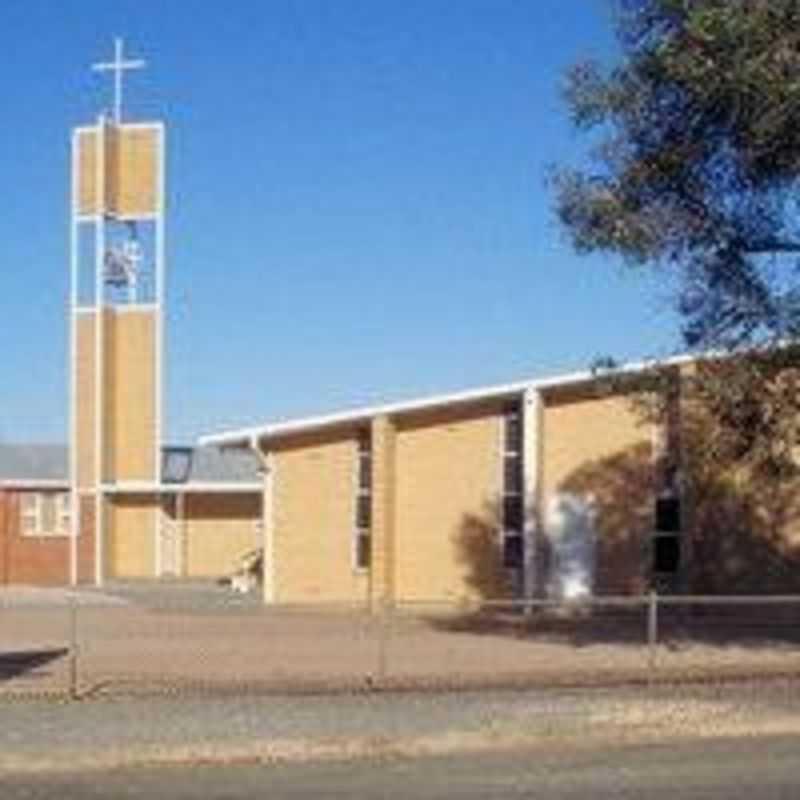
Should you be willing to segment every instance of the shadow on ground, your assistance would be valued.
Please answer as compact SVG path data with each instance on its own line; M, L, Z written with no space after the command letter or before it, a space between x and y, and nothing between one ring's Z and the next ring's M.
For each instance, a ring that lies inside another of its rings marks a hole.
M648 625L646 608L614 610L610 611L584 609L562 610L536 610L529 615L519 612L484 610L449 616L426 616L425 622L438 632L473 635L501 636L535 643L568 645L577 648L605 645L641 647L648 642ZM684 647L694 644L718 647L734 647L800 649L800 605L771 614L768 607L756 609L711 609L701 606L682 608L669 607L660 609L657 641L665 646Z
M50 648L7 652L0 652L0 681L7 681L36 671L68 654L68 648Z

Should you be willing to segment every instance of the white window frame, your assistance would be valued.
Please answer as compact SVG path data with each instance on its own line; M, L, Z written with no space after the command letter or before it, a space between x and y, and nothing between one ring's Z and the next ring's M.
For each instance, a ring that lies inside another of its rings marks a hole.
M19 509L19 523L21 535L26 538L58 538L70 536L71 531L71 498L69 492L44 492L38 491L26 492L20 494ZM55 528L45 529L44 522L45 516L43 507L45 502L50 502L54 503L53 515L55 520ZM26 507L27 501L31 501L31 506ZM26 526L26 521L33 524Z

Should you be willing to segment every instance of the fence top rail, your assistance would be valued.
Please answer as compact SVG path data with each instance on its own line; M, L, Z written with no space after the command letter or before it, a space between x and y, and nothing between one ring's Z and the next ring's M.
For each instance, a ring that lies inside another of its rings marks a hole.
M404 600L366 602L357 600L266 605L253 607L267 613L271 610L299 614L341 612L346 613L376 613L434 611L461 612L546 609L557 610L578 610L594 608L639 608L671 606L800 606L800 594L750 595L688 595L658 594L653 592L639 595L598 595L572 599L556 598L530 598L526 599L433 597ZM135 603L103 598L65 596L55 597L0 592L0 610L67 610L71 608L100 610L108 612L136 610L139 606ZM164 608L179 610L183 607L181 603L171 601L164 604ZM147 606L157 608L163 607L157 602Z
M664 595L653 593L639 595L597 596L570 600L553 598L511 599L455 599L432 598L397 601L386 606L396 610L441 609L503 610L538 609L578 609L592 607L645 607L651 604L678 606L683 605L800 605L800 595Z
M457 609L518 609L541 608L580 608L592 605L597 606L641 606L649 602L647 596L620 596L616 597L588 598L579 600L545 599L540 598L523 600L501 599L433 599L435 598L397 601L391 606L395 609L444 608Z
M675 605L691 604L698 605L775 605L800 604L800 595L658 595L658 604Z

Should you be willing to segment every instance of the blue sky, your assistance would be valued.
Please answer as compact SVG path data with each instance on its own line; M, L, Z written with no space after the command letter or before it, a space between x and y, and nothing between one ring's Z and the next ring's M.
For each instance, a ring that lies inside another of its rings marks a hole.
M615 50L607 7L601 0L326 0L197 2L4 0L0 7L2 125L0 175L8 191L0 220L0 314L4 340L0 411L0 439L54 441L66 439L66 326L69 129L92 120L110 98L108 81L89 72L89 63L110 56L113 35L123 35L133 55L148 58L149 67L126 84L126 109L130 118L164 117L168 126L168 337L167 401L170 439L184 441L218 428L583 368L597 355L633 358L667 354L678 346L677 325L664 288L650 275L628 271L615 261L575 256L554 218L544 178L549 164L579 158L585 144L568 123L559 92L562 69L578 57L614 58Z

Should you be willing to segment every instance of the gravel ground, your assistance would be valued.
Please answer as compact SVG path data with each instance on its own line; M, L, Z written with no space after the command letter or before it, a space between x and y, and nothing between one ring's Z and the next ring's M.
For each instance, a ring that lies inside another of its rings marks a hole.
M125 597L123 593L108 592L96 590L84 590L28 586L0 587L0 609L8 612L18 608L38 608L49 609L62 608L72 605L80 607L117 607L130 605L132 601Z
M0 728L0 773L67 769L106 768L125 764L197 761L298 760L385 755L417 755L506 748L532 743L638 741L661 741L670 736L714 737L764 733L793 734L800 733L800 685L786 682L695 687L691 692L662 689L653 690L546 692L528 691L388 694L323 697L119 697L72 703L39 701L0 704L4 724Z
M457 753L428 758L385 758L355 762L197 764L136 766L106 770L51 772L0 776L0 791L4 800L107 800L150 800L154 797L175 800L250 800L254 798L313 800L320 798L403 798L407 800L486 800L543 800L630 800L643 797L654 800L740 800L785 800L796 797L800 774L795 736L760 737L756 748L750 736L702 743L676 740L657 744L617 746L612 743L595 745L591 749L576 747L527 747L498 752Z

